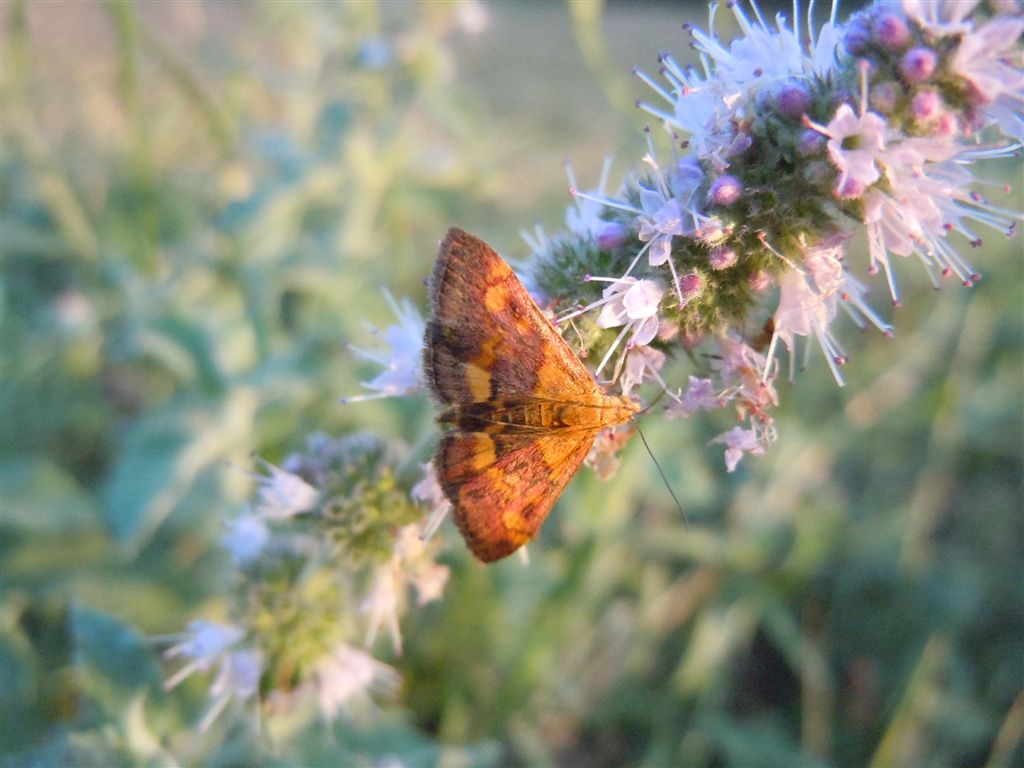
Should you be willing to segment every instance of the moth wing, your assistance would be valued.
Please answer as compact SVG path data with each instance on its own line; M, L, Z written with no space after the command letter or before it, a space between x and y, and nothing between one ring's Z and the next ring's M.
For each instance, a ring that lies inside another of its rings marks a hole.
M440 248L431 283L432 320L428 323L425 336L424 365L428 381L443 403L458 404L487 401L501 396L529 394L561 400L575 394L595 395L600 392L591 375L548 320L503 258L481 240L457 228L450 229Z
M491 562L507 556L535 537L547 515L586 456L596 436L596 431L582 430L569 434L539 434L467 432L452 431L443 436L435 461L440 484L454 507L454 519L469 548L479 560Z

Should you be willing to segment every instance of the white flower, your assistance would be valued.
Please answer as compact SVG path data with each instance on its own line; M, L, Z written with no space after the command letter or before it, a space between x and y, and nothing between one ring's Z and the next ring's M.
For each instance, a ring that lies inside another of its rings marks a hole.
M1006 155L1014 148L968 151L947 144L948 139L905 139L881 155L889 191L879 187L869 190L863 199L865 225L867 230L870 262L869 271L884 269L894 304L899 303L900 296L888 257L890 253L902 256L916 255L926 267L934 285L939 286L937 271L943 276L956 275L963 284L972 285L978 275L949 241L948 234L956 230L973 244L980 244L983 238L970 226L973 221L1011 234L1021 214L995 206L969 188L975 179L969 169L971 160Z
M648 346L636 346L627 350L623 372L619 380L622 394L628 396L633 388L642 384L648 379L653 378L665 385L659 374L665 360L665 353Z
M263 669L263 655L259 649L243 649L226 654L209 692L211 703L198 726L199 732L205 732L232 700L241 703L257 698L259 691L259 684Z
M397 688L401 679L397 671L361 650L342 644L329 655L317 663L314 674L319 708L322 715L327 721L333 721L339 713L349 708L355 702L368 700L371 692L378 691L389 694Z
M671 239L673 235L681 235L685 233L680 205L674 197L666 199L661 193L640 187L640 197L644 215L637 217L639 227L638 238L642 243L650 241L649 252L649 262L651 266L658 266L667 262L671 251Z
M765 447L754 429L744 429L738 426L712 439L712 443L726 444L725 461L728 472L733 472L745 453L749 453L753 455L760 455L764 453Z
M725 398L716 389L711 379L707 378L701 378L690 375L687 388L681 398L667 408L668 415L673 416L688 417L699 410L710 410L721 407L725 404Z
M842 379L833 365L836 355L828 355L834 342L828 327L836 315L837 309L837 299L834 293L820 293L803 274L791 270L784 273L780 280L780 296L779 305L774 315L775 337L783 340L790 351L791 356L795 354L794 336L809 336L813 334L819 341L829 360L837 381L842 385Z
M987 107L985 111L998 126L1003 135L1013 139L1019 143L1024 143L1024 94L1018 93L1004 93L999 96L995 102Z
M725 397L738 402L738 414L744 418L748 413L752 413L767 421L766 410L778 404L778 397L772 383L775 373L774 367L770 358L762 354L743 341L727 335L717 339L721 361L717 370Z
M372 399L410 394L423 387L422 352L425 324L417 309L406 298L397 303L389 293L385 291L385 296L398 321L383 331L384 341L390 349L389 355L369 351L350 345L350 349L360 358L374 362L382 366L384 370L371 380L361 384L374 393L343 398L342 403L348 403ZM371 333L380 334L379 329L370 327Z
M420 607L441 597L449 575L449 569L445 566L435 563L429 555L426 544L421 537L419 527L415 525L406 525L397 532L394 548L394 559L398 560L403 568L406 581L414 588L417 594L417 603Z
M907 16L913 20L931 36L939 38L969 32L972 27L971 22L964 20L975 10L978 0L903 0L903 9Z
M265 518L275 520L282 520L312 509L319 502L320 493L299 476L286 471L264 460L263 464L270 473L269 475L253 475L259 485L257 495L256 512Z
M405 608L407 587L412 586L418 594L418 605L423 605L442 596L449 574L448 568L433 561L422 539L419 526L414 524L403 527L397 532L392 556L388 562L376 568L370 590L360 606L360 612L369 615L366 646L371 647L381 627L386 626L396 653L401 654L402 646L399 625L399 615Z
M421 465L425 473L423 479L412 488L411 495L413 499L425 505L429 509L420 534L422 541L429 541L440 526L451 509L451 503L445 495L439 483L435 466L432 461Z
M858 116L849 104L840 105L831 121L822 133L828 137L827 147L830 156L839 173L834 193L839 198L859 198L864 191L878 180L881 174L875 161L885 147L887 125L885 119L871 111ZM849 149L844 148L850 140L856 145Z
M189 623L187 631L180 636L180 642L165 651L163 657L168 660L182 656L190 660L185 665L165 681L164 688L168 690L174 688L195 671L208 671L222 656L229 648L245 636L245 631L238 627L205 620L195 620Z
M626 278L614 282L602 292L605 302L597 321L598 326L602 328L610 328L624 325L633 332L631 343L635 345L646 345L656 336L659 326L657 311L665 291L658 281L647 279Z
M270 532L263 517L253 514L242 514L226 522L227 530L221 539L221 543L233 556L237 565L243 567L256 560L270 539Z
M631 427L623 429L604 429L599 432L585 460L585 464L594 469L601 480L608 480L616 474L620 464L619 453L625 445L632 433Z
M949 71L969 81L976 93L990 104L1004 94L1020 94L1023 87L1020 65L1022 55L1017 43L1024 32L1024 19L1001 16L989 21L978 29L970 31L963 35L959 44L949 61Z

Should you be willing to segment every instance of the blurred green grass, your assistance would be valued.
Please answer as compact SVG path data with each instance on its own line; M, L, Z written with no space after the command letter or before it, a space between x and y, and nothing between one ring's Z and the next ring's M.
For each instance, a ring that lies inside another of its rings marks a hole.
M482 32L452 4L3 3L3 122L0 164L2 518L2 749L4 764L160 763L165 752L187 763L348 764L396 755L407 764L778 765L1014 765L1022 761L1024 638L1022 479L1024 475L1024 273L1019 240L990 240L971 255L986 278L972 291L911 288L897 316L897 338L856 340L844 390L817 364L782 391L778 446L729 477L708 441L728 424L647 420L645 431L694 524L687 533L645 456L633 448L609 485L583 471L564 496L525 568L514 561L485 569L469 559L452 528L442 529L453 576L443 603L412 614L405 625L404 706L371 724L292 740L271 758L246 734L226 734L218 744L188 735L203 706L204 682L165 696L149 637L176 631L225 600L230 567L216 544L223 520L245 503L250 481L227 462L248 466L252 452L276 461L314 430L335 434L365 428L402 440L426 460L433 411L425 397L341 407L336 401L373 373L344 347L391 321L380 286L420 303L438 238L453 223L473 230L513 259L527 254L516 233L536 221L557 230L566 204L563 158L571 161L583 186L596 180L604 154L615 153L620 174L643 153L630 65L653 67L659 50L684 51L680 25L695 6L612 4L488 4ZM1000 173L1019 183L1019 166Z

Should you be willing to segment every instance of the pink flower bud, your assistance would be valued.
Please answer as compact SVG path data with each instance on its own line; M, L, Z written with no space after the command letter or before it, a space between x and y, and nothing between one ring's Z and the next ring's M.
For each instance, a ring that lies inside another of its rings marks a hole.
M773 281L771 275L762 270L759 270L749 276L748 281L749 287L755 292L760 293L766 291L771 285Z
M937 62L936 53L929 47L915 47L906 53L900 62L899 69L901 75L905 81L911 84L919 83L928 80L934 72Z
M679 282L680 291L684 299L688 300L696 297L702 292L704 285L704 279L698 272L692 271L680 277Z
M843 45L847 52L854 56L863 56L868 50L868 46L871 38L870 31L866 19L862 16L858 16L849 21L845 30L843 40Z
M901 15L890 12L884 12L877 17L872 28L873 37L881 46L891 51L902 49L910 42L910 32L905 20Z
M616 222L609 222L602 227L597 236L597 244L603 250L611 250L618 247L624 243L627 237L627 229L623 224Z
M922 122L927 122L935 119L940 115L943 104L941 97L935 90L926 90L918 93L913 97L911 104L911 112L914 120Z
M727 246L723 246L714 248L710 251L708 261L713 270L724 270L734 265L738 259L738 255L735 249Z
M776 95L776 105L780 114L794 120L799 119L807 110L810 103L810 96L805 86L797 82L788 82L781 87Z
M712 184L708 194L708 198L711 203L724 206L730 206L736 202L742 197L743 191L743 186L739 179L732 175L728 174L723 174L716 179Z

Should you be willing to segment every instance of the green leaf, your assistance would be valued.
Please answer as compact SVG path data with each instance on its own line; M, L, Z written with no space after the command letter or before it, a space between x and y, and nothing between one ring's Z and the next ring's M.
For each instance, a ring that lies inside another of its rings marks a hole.
M116 539L132 549L139 549L155 529L183 499L200 473L239 448L247 449L250 439L253 415L257 405L257 396L251 389L238 388L227 399L168 407L137 424L125 439L121 451L122 459L114 471L105 491L103 514Z
M0 461L0 506L3 510L2 524L32 534L49 534L90 527L97 521L94 502L73 477L48 459L40 457L9 457Z
M93 611L83 607L76 607L72 609L71 622L74 647L74 659L76 666L92 675L98 675L111 686L130 694L138 689L159 686L162 676L152 645L137 631L111 616Z

